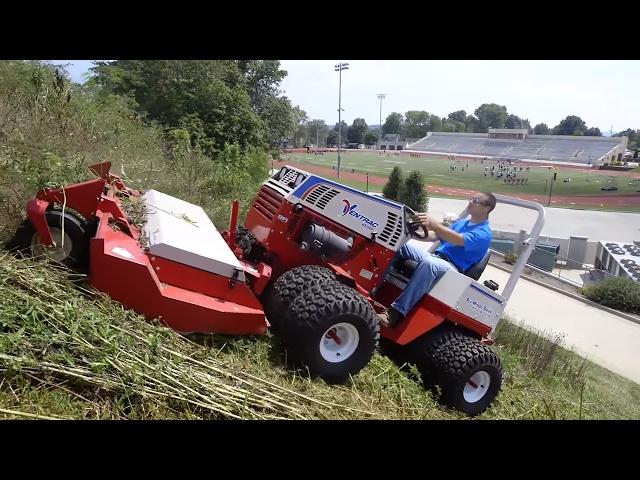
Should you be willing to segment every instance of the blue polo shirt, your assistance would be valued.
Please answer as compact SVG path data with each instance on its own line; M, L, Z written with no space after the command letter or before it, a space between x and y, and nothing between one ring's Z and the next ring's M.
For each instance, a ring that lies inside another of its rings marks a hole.
M462 235L464 239L464 245L460 246L444 241L440 247L436 250L447 255L463 272L482 259L489 249L492 239L492 232L488 220L477 224L470 223L470 220L459 220L448 227Z

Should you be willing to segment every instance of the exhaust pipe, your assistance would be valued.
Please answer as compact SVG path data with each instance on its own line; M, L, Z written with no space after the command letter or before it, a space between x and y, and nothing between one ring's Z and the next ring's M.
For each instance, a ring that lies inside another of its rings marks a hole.
M337 255L349 252L353 245L353 238L345 239L337 235L326 228L313 223L310 223L304 230L302 236L302 240L300 244L300 249L306 251L310 251L322 257L327 258Z

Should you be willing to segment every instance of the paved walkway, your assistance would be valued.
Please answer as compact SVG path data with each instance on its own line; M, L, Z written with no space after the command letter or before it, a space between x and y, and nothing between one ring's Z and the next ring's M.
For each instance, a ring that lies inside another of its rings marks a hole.
M545 224L541 233L542 240L545 236L561 238L567 238L571 235L584 236L592 240L623 240L628 241L640 239L640 214L616 212L606 212L557 208L547 208ZM509 205L498 204L495 210L490 217L491 226L494 230L510 232L518 232L521 228L529 232L537 216L537 212ZM459 214L467 204L466 200L431 197L429 201L429 213L439 220L447 213Z
M564 335L564 346L595 363L635 382L640 384L640 325L617 316L521 278L518 283L509 301L505 312L514 322L523 322L523 327ZM481 283L488 279L496 281L500 286L499 293L506 284L509 273L488 265L480 280Z

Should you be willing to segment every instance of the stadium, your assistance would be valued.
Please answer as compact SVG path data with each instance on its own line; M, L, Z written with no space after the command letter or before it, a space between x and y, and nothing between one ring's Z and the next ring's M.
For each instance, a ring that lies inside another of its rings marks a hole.
M464 133L430 132L423 138L413 143L406 144L404 149L413 152L454 154L478 157L486 157L533 162L556 162L567 165L584 166L604 166L623 161L627 145L627 137L597 137L554 135L530 135L527 129L489 129L489 133Z

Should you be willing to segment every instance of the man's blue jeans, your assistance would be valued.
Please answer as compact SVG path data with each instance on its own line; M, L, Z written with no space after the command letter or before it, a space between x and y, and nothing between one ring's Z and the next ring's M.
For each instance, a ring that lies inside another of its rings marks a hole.
M412 277L403 292L391 305L395 309L405 316L412 311L415 306L426 293L430 291L438 279L442 277L447 270L455 268L449 262L426 251L409 244L406 244L396 252L396 259L410 259L419 262Z

